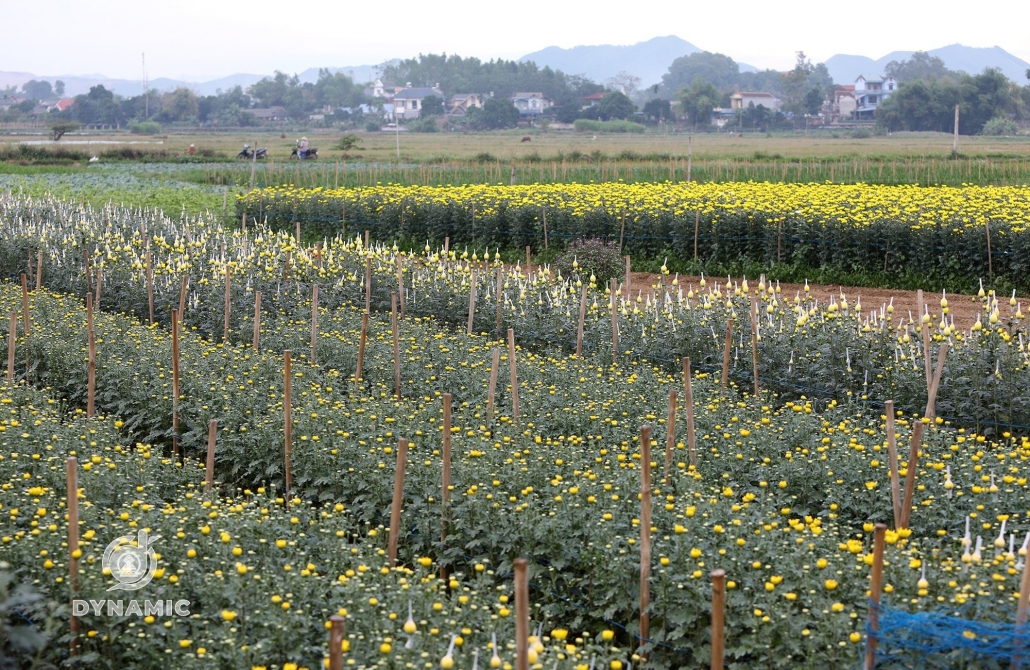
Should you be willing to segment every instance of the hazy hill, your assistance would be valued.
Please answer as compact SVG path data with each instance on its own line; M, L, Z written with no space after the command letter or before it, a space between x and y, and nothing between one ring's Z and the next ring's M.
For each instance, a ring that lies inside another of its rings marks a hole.
M988 67L999 68L1007 77L1020 84L1026 84L1025 73L1030 64L997 46L986 48L968 47L958 44L955 44L927 51L930 55L941 58L948 69L966 72L970 74L978 74ZM895 51L875 60L865 56L837 54L825 61L831 75L836 83L852 83L859 74L874 75L882 74L884 68L890 61L908 59L915 51Z

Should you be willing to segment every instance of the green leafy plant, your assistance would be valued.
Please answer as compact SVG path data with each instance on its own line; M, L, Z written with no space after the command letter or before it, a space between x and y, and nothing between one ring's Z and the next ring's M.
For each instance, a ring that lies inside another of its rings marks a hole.
M585 284L588 277L593 276L597 284L605 286L611 278L624 277L626 267L615 243L595 238L576 239L555 258L554 265L564 276L571 277L578 275L582 277Z

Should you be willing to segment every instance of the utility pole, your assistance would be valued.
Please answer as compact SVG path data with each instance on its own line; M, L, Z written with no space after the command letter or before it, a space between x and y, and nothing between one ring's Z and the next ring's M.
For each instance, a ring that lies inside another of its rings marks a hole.
M959 105L956 105L954 115L953 147L953 155L958 153L959 120Z
M396 137L396 151L398 162L400 161L399 138L399 123L400 117L397 113L396 103L394 103L395 139Z

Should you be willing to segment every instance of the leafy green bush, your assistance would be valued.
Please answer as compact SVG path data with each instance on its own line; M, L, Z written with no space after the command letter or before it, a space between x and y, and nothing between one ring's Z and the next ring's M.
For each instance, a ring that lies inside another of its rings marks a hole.
M156 122L145 121L141 122L135 122L129 125L130 130L133 134L148 135L155 135L161 132L161 125Z
M427 133L438 132L439 128L435 118L429 117L414 121L408 125L408 129L413 132Z
M336 144L335 148L341 150L346 151L354 149L361 149L360 145L361 139L355 135L347 133L343 135ZM379 129L377 125L375 129Z
M601 132L624 133L644 133L645 126L634 122L621 120L605 121L595 121L587 119L579 119L574 122L575 130L582 132Z
M981 135L992 136L1010 136L1018 134L1019 128L1015 121L1007 117L1002 116L998 116L991 119L986 123L981 131Z
M610 279L622 277L624 273L624 265L619 252L614 243L595 238L587 238L574 240L555 260L555 265L564 276L572 277L578 274L582 277L585 284L587 278L593 275L598 285L604 286Z

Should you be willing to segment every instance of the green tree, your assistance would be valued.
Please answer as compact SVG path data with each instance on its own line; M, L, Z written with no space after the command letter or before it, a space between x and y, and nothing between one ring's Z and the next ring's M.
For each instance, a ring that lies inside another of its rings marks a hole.
M435 95L429 95L422 100L420 113L422 117L441 116L444 112L443 100L439 97Z
M704 80L719 89L730 91L739 85L740 73L738 64L731 58L722 54L707 52L698 52L677 58L670 64L668 72L662 76L662 89L665 97L669 97L690 86L698 79Z
M644 105L642 111L646 119L655 122L666 120L672 120L673 118L670 101L657 98L653 98Z
M61 80L56 80L54 84L54 93L58 96L63 96L65 92L65 83Z
M482 108L473 108L468 111L467 116L469 125L478 130L489 130L515 127L521 119L521 115L518 110L509 99L491 98L485 101Z
M604 95L598 105L598 114L603 120L618 119L624 119L632 115L636 110L635 106L628 96L621 92L615 91L610 91Z
M191 117L198 117L199 109L197 96L191 89L180 87L164 97L159 118L163 121L184 121Z
M359 105L365 102L365 96L360 87L356 86L351 78L341 72L330 73L328 69L320 69L318 81L314 84L315 94L315 101L317 105L329 105L333 107L351 107Z
M924 80L930 80L947 79L956 80L961 73L947 69L943 60L935 56L930 56L927 52L917 51L908 58L900 61L891 61L884 67L884 74L896 78L901 84L919 79Z
M80 126L79 122L72 121L56 121L50 124L50 128L53 141L58 141L65 133L77 130Z
M90 88L88 93L75 96L74 103L63 113L61 117L80 122L85 125L105 125L120 126L126 118L121 105L115 98L113 92L107 89L102 85L97 85Z
M723 96L712 83L696 78L689 89L682 90L677 96L686 114L688 120L695 128L709 125L712 112Z
M806 114L813 115L818 114L822 107L823 106L824 98L821 87L815 86L805 95L804 104L804 110Z
M47 81L31 80L22 84L22 91L26 97L35 101L43 100L49 98L53 92L51 84Z

